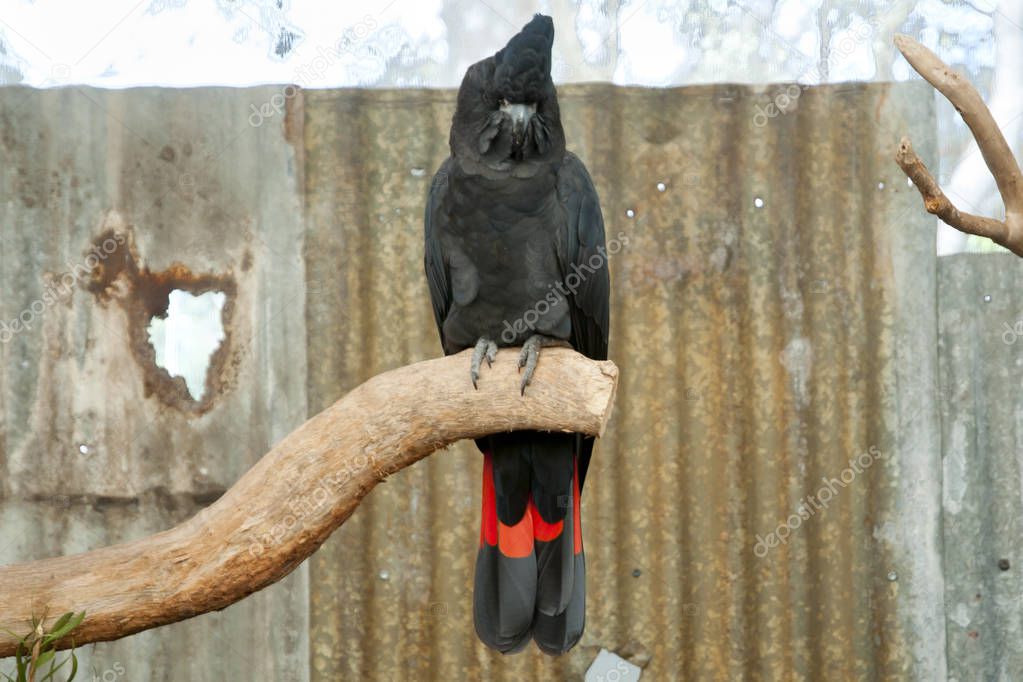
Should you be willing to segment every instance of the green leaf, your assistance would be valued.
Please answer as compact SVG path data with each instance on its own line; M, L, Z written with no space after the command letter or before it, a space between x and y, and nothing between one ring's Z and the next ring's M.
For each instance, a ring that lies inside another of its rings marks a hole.
M16 653L16 664L18 680L25 680L27 676L27 663L25 659L25 655L26 651L25 646L25 640L22 640L18 645Z
M71 630L79 626L84 619L86 615L85 610L76 615L78 616L73 616Z
M36 660L35 665L36 669L40 669L53 659L55 655L55 650L50 649L42 652Z
M75 677L77 673L78 669L78 663L77 658L72 649L71 654L72 666L67 682L71 682Z
M59 628L55 626L53 630L43 639L43 645L45 646L53 642L61 639L78 626L84 618L85 613L84 611L76 615L71 612L62 616L58 623L62 623Z
M60 617L54 624L51 629L51 632L58 630L66 624L71 618L74 615L73 612L67 612Z

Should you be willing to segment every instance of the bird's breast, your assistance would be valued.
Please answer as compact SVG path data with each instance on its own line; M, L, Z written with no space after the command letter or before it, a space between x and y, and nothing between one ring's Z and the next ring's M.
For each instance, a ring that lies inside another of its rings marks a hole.
M561 275L557 255L557 241L560 227L565 218L553 190L549 195L535 196L527 203L517 196L515 201L502 201L499 195L490 201L467 203L460 210L455 205L450 215L450 229L442 237L449 267L454 304L445 327L445 333L469 345L483 335L503 345L518 345L534 332L566 338L570 332L568 306L559 284Z

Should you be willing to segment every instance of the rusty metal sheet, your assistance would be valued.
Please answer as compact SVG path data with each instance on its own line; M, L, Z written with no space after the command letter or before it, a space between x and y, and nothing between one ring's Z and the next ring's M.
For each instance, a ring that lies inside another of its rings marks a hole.
M392 477L310 561L310 641L312 679L579 679L602 647L640 663L650 679L941 679L945 672L939 439L934 387L937 372L934 226L891 158L899 136L910 132L924 157L934 161L933 97L925 85L870 84L819 87L715 85L659 90L593 85L560 88L567 138L592 172L604 206L608 236L622 246L611 259L613 299L611 356L623 369L615 418L597 451L583 506L589 573L588 632L573 652L554 661L534 651L505 658L478 644L471 625L471 575L478 533L480 457L463 444ZM421 268L422 210L429 180L445 155L454 94L448 91L308 91L303 98L307 277L318 292L306 301L309 409L318 410L374 373L440 353Z
M306 415L303 232L298 155L283 133L283 114L255 124L251 112L281 92L275 88L105 91L79 87L45 90L0 87L0 269L0 373L0 560L6 563L80 551L149 534L186 519L217 496ZM138 680L308 679L307 576L304 567L275 587L225 611L82 651L84 676ZM223 291L226 339L213 357L204 400L192 402L183 382L156 368L145 328L173 288Z

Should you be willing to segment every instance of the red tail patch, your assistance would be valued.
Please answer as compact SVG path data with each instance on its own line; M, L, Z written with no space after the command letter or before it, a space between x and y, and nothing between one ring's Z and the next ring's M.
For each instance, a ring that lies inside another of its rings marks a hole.
M490 546L497 545L497 523L496 504L493 477L492 455L484 452L483 488L482 497L482 513L480 543L481 547L484 543Z
M581 520L581 508L579 478L578 463L578 455L574 459L573 490L573 516L574 554L580 554L583 550L582 543Z
M538 541L549 542L560 536L564 525L564 520L553 523L549 523L544 520L534 503L530 495L528 506L528 510L532 516L533 524L534 539Z
M564 529L564 520L553 523L545 522L530 496L524 516L518 523L509 526L499 521L497 517L492 458L491 453L484 453L484 461L480 540L480 545L498 546L503 555L511 557L524 557L533 551L533 541L550 542L559 537ZM573 485L573 534L574 554L583 552L581 526L581 512L578 467L578 458L574 463Z
M534 529L533 516L528 510L533 504L530 499L526 512L520 521L510 526L500 521L497 515L493 473L492 456L485 452L484 457L481 533L480 545L498 546L502 555L514 558L526 557L533 552Z

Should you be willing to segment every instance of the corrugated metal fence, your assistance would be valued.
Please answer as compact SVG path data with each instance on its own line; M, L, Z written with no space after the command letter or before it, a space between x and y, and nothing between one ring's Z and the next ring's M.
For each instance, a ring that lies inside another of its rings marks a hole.
M87 649L87 669L135 680L578 679L601 646L644 664L646 679L973 679L1023 676L1020 436L1023 322L1019 259L999 256L935 259L932 221L891 159L899 135L910 133L925 159L934 160L933 98L927 86L878 84L819 88L707 86L660 90L575 85L560 91L568 139L595 176L610 236L622 246L611 262L614 293L611 355L623 371L615 417L599 447L583 505L589 593L588 632L574 652L555 661L533 652L502 658L477 643L471 626L471 571L477 537L480 458L463 443L392 477L315 556L285 581L223 612ZM440 353L421 270L421 216L428 180L445 155L453 97L449 91L131 90L0 90L0 283L0 320L14 320L97 248L104 254L96 268L1 345L0 562L45 557L142 536L188 517L233 482L273 441L362 381L381 371ZM142 327L172 287L229 291L225 348L213 360L210 394L199 406L182 399L183 385L155 373Z

